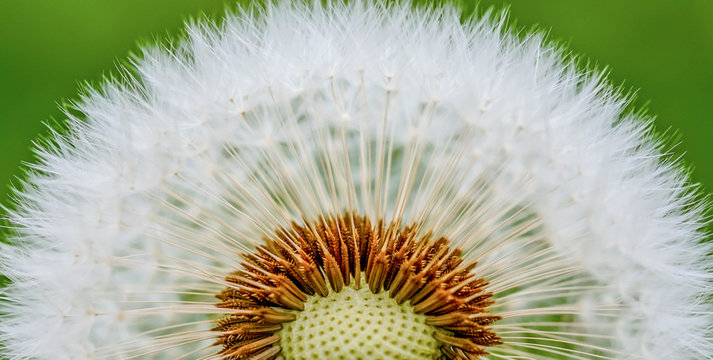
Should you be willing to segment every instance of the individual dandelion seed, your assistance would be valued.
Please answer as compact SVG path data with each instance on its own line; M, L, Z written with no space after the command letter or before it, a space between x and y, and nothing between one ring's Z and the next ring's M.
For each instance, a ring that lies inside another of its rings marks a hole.
M0 303L0 354L7 359L472 359L653 359L698 360L712 357L710 247L701 231L704 205L676 164L665 161L646 121L623 110L628 100L608 86L599 73L580 71L537 34L518 38L501 19L487 15L461 23L458 11L448 6L428 9L363 1L316 3L272 4L230 15L221 24L189 24L186 38L169 49L147 49L126 82L111 82L85 96L78 106L83 118L69 117L69 132L39 152L41 160L16 197L18 206L9 214L16 233L0 251L2 273L10 279Z

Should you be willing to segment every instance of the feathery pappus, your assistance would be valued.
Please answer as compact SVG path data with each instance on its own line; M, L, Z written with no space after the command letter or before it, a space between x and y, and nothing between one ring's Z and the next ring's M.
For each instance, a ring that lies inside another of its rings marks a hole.
M274 359L591 359L701 360L713 357L712 248L703 229L706 205L679 166L666 158L647 118L624 110L630 100L609 85L601 72L581 69L539 33L523 36L510 30L504 17L489 13L463 21L458 9L449 5L421 8L406 2L283 2L234 11L220 22L199 21L188 24L184 39L168 47L147 48L122 81L108 81L99 89L89 90L76 105L82 116L68 112L68 132L54 135L53 143L37 150L40 159L15 195L15 206L8 211L13 234L0 248L0 272L11 281L0 292L0 357L13 360L199 359L203 360Z

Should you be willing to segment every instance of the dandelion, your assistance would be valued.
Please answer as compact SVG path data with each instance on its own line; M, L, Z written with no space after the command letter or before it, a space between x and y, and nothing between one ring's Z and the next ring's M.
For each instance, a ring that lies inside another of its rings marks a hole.
M109 81L99 90L89 90L68 118L69 130L38 151L41 159L16 195L17 206L8 212L14 233L1 250L2 273L10 279L0 304L0 353L7 359L513 359L711 359L711 247L701 230L705 206L677 164L664 156L647 120L624 110L629 100L608 85L600 72L582 70L538 34L522 36L509 31L503 17L487 15L461 23L459 11L449 6L427 9L358 1L346 3L278 3L236 12L220 23L196 22L188 26L185 39L167 48L148 48L122 80Z

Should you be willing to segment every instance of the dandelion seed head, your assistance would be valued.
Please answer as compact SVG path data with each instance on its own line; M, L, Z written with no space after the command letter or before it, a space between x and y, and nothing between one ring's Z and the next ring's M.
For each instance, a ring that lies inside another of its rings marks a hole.
M235 12L218 25L205 21L188 24L185 39L167 48L147 48L123 81L108 81L101 89L89 90L77 105L81 118L68 113L69 132L55 135L54 144L37 150L40 159L16 196L17 206L8 213L15 230L9 244L0 244L0 271L12 281L1 292L0 353L8 359L227 359L225 330L215 328L242 308L219 305L239 296L224 291L246 289L231 273L250 274L245 257L270 247L280 232L348 214L399 230L415 224L414 238L445 239L475 278L483 279L492 302L482 310L499 318L483 327L500 339L479 356L490 359L698 359L711 357L711 248L701 230L705 205L677 164L664 156L647 120L624 110L629 100L610 87L600 72L583 72L537 33L519 37L509 30L504 17L490 14L462 23L458 11L448 6L430 9L359 1L348 4L272 4ZM355 291L393 300L399 296L369 282L367 268L357 282L353 265L338 285L323 266L318 271L328 292L311 294L302 283L304 307ZM265 359L278 359L281 350L295 347L270 326L250 339ZM446 358L461 358L458 345L468 337L450 328L431 337ZM300 323L293 302L270 301L270 310L292 314L282 331ZM393 266L393 250L385 240L378 247ZM272 270L270 279L287 271L284 264ZM300 285L301 275L283 275ZM291 258L272 247L274 257ZM433 294L422 284L415 290Z

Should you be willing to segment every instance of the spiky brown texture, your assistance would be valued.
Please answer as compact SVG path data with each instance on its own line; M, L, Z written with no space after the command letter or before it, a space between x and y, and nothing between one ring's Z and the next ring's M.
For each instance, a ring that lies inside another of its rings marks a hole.
M434 336L441 344L442 357L446 359L474 359L487 354L485 347L500 344L499 338L487 326L501 318L485 311L494 302L486 288L487 282L471 273L476 263L464 263L459 249L450 249L446 238L432 239L432 234L418 235L418 225L403 227L393 223L386 225L382 222L373 226L368 218L349 214L338 217L330 217L302 225L293 223L291 229L278 229L274 238L268 239L252 253L242 255L244 269L233 272L225 279L233 285L216 296L222 301L216 306L236 311L220 320L215 330L221 332L217 344L224 345L220 354L226 359L280 359L279 331L282 323L296 319L295 313L286 310L303 310L305 301L312 295L329 296L330 290L338 292L353 282L355 286L361 286L363 276L372 293L387 291L400 305L408 300L414 312L427 315L427 323L436 329Z

